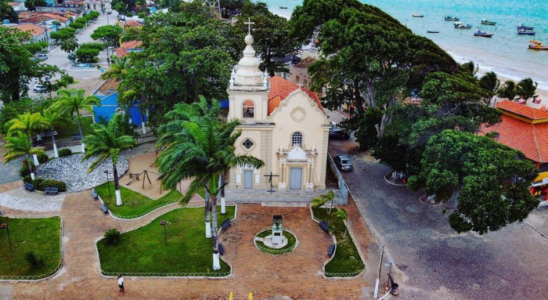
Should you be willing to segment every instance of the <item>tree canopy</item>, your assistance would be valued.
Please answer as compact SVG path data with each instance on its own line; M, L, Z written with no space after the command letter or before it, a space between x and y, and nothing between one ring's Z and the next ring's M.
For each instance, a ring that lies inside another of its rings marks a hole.
M92 40L105 39L108 41L108 45L116 46L118 45L118 41L123 31L122 27L114 25L104 25L106 26L101 26L96 29L91 35Z
M8 20L12 23L17 23L19 19L17 13L16 13L11 5L9 5L7 1L0 1L0 20Z

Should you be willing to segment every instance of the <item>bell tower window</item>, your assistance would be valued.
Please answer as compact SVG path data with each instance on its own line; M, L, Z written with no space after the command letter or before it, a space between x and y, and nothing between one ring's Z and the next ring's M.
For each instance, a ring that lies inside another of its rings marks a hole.
M246 100L243 104L243 117L246 118L254 118L254 104L252 101L248 100Z

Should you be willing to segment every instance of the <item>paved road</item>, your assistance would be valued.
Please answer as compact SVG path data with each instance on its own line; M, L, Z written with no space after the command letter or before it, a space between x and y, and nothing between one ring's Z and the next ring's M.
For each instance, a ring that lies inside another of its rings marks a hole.
M382 177L391 171L370 156L361 154L351 154L354 171L343 174L361 210L400 271L399 282L402 286L401 299L543 299L547 299L548 285L545 278L548 273L545 261L548 251L548 241L530 226L548 235L548 208L536 209L523 223L512 224L499 231L486 234L482 236L471 233L458 235L449 227L443 205L434 206L421 203L418 199L421 193L390 185ZM351 149L349 142L333 141L330 145L330 152L334 154Z

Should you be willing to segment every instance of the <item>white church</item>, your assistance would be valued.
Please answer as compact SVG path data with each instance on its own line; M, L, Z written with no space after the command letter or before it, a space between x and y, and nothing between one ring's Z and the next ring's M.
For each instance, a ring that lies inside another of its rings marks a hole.
M228 190L268 190L271 186L270 177L274 189L279 192L290 191L312 191L325 189L328 139L330 123L316 94L278 76L270 78L259 70L259 60L255 57L256 53L252 46L254 39L249 33L245 38L246 46L243 57L234 68L228 88L229 102L228 120L237 119L242 123L238 128L243 132L235 144L236 154L249 154L265 161L265 166L259 169L245 167L235 167L231 169Z

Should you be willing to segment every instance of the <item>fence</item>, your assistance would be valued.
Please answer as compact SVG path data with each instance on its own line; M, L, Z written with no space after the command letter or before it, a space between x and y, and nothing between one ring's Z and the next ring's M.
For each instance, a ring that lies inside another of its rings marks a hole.
M330 168L334 174L337 178L339 190L342 196L341 201L340 200L336 198L334 202L336 203L334 204L340 204L347 205L348 203L348 199L349 193L348 188L345 182L343 177L339 171L332 158L330 154L328 154L328 164Z

